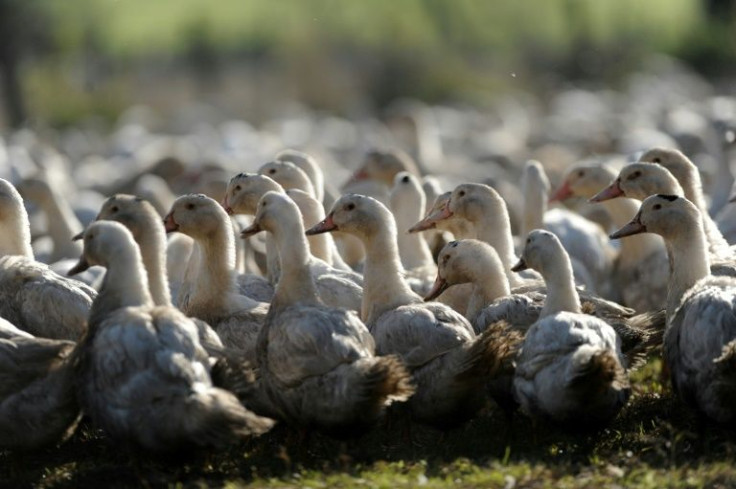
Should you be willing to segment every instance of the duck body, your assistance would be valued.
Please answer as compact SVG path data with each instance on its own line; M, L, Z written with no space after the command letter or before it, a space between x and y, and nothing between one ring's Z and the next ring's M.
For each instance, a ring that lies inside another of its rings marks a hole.
M718 422L736 422L736 412L733 402L736 398L736 377L734 367L736 363L736 280L731 277L719 277L711 276L702 280L686 293L679 308L675 313L664 336L664 357L670 369L673 387L683 400Z
M0 447L15 449L32 449L62 441L72 433L80 416L80 410L75 391L71 359L75 346L74 342L31 337L28 333L14 334L12 330L1 328L4 334L0 335Z
M565 312L560 312L544 318L532 325L527 332L516 363L516 372L514 380L514 393L523 410L534 416L539 416L565 425L569 424L594 425L611 419L625 404L630 394L629 384L622 366L623 358L620 347L620 341L611 327L603 321L590 316Z
M261 198L253 225L244 231L246 235L263 229L272 233L281 257L281 276L265 324L258 337L258 363L260 376L261 400L266 402L266 412L297 426L317 429L338 437L347 437L362 433L373 425L392 400L405 400L412 392L409 382L409 374L395 357L375 357L375 341L355 312L327 306L320 299L309 268L311 257L302 222L296 204L284 194L269 191Z
M46 265L18 255L0 257L0 315L21 329L39 337L57 339L77 340L85 331L88 314L93 300L98 293L83 283L55 274Z

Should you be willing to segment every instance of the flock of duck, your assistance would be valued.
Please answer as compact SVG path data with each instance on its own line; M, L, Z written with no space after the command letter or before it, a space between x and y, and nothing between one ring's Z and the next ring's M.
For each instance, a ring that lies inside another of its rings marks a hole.
M156 167L106 189L108 197L95 199L97 209L76 207L50 171L0 181L0 448L28 449L64 441L85 415L112 439L157 452L192 447L220 447L267 432L277 421L342 438L362 434L399 409L417 422L445 430L466 423L491 399L507 414L519 409L526 415L565 427L598 426L614 418L631 396L630 373L653 355L662 355L674 392L700 413L718 422L734 422L736 405L736 255L708 212L698 167L680 150L656 147L641 153L634 163L614 165L585 161L566 168L554 191L542 164L530 160L522 171L523 212L517 237L512 234L513 212L495 186L467 181L443 189L441 180L425 175L407 152L371 149L338 194L316 156L285 149L255 172L224 175L219 169L197 184L207 191L176 196L167 184L167 173L177 173L175 159L162 159ZM39 239L39 216L46 215L46 236ZM546 210L553 201L573 203Z

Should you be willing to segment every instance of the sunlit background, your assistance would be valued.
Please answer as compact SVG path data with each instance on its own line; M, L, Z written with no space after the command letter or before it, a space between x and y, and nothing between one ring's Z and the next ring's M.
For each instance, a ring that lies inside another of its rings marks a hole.
M620 88L634 71L650 70L662 63L661 55L672 56L711 82L719 91L734 91L732 80L736 58L736 26L733 0L364 0L0 0L0 59L3 91L0 127L27 125L61 127L90 120L109 125L131 104L147 104L166 117L197 103L224 114L257 122L294 110L295 104L349 117L377 111L399 98L412 97L431 103L465 103L483 106L511 94L531 93L543 99L550 92L569 85Z

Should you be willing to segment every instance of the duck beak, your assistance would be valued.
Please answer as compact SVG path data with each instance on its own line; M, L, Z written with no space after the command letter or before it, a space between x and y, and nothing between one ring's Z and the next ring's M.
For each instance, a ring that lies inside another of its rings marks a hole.
M82 239L83 239L84 234L84 230L82 231L71 238L72 241L78 241Z
M165 228L166 233L170 233L173 232L178 231L179 227L179 225L175 222L173 214L173 212L170 212L170 213L166 215L163 221Z
M83 256L79 258L78 263L71 268L67 273L67 276L72 276L84 272L91 266Z
M574 195L570 187L569 182L565 181L556 191L556 192L549 197L549 203L557 201L561 202L568 199Z
M449 205L445 205L443 208L430 214L410 228L407 232L414 233L430 229L435 228L438 221L447 219L453 216L453 212L449 210Z
M620 189L620 180L618 179L594 196L589 199L589 202L594 203L601 202L615 198L619 197L624 196L624 192Z
M511 268L511 271L516 272L520 272L528 269L528 267L524 259L520 258L518 262Z
M235 213L229 204L227 193L223 198L220 204L226 212L228 215L232 215Z
M336 230L338 230L337 226L333 220L333 215L331 212L326 218L309 229L304 233L307 235L315 235Z
M449 286L446 280L442 278L438 274L431 290L428 292L424 298L424 301L430 301L435 299L445 291Z
M250 226L246 228L241 231L240 236L242 239L246 239L262 231L263 231L259 223L254 221Z
M637 215L630 222L620 229L611 234L610 237L612 239L619 239L624 237L647 232L646 226L641 223L641 214L637 212Z

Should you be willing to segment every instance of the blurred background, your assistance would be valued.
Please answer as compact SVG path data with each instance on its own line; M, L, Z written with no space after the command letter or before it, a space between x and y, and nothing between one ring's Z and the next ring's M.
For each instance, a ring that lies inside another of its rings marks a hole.
M647 73L664 77L673 70L695 82L707 79L710 92L732 94L736 89L736 0L381 0L360 1L315 0L0 0L0 128L59 128L86 123L112 126L127 108L140 104L151 107L171 132L194 109L199 120L212 117L239 118L257 124L304 108L353 119L373 114L408 96L432 104L464 104L486 108L501 101L532 96L541 102L570 86L624 90L632 84L632 74Z

